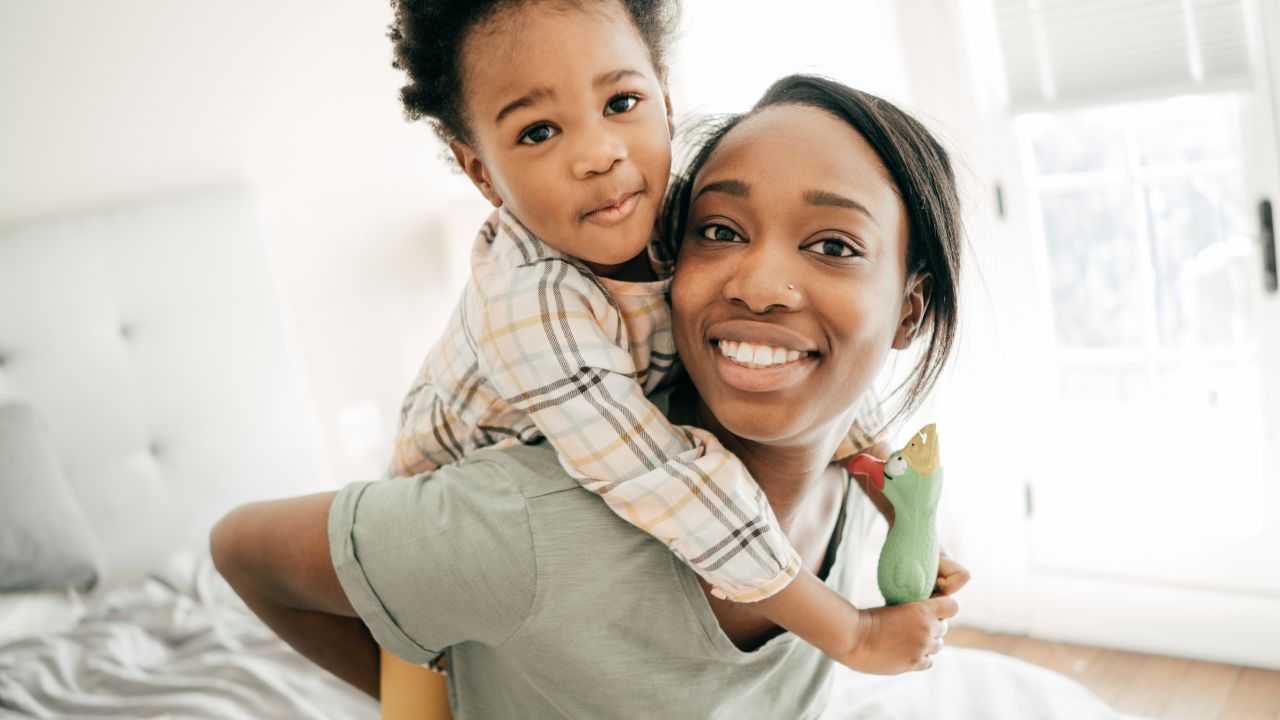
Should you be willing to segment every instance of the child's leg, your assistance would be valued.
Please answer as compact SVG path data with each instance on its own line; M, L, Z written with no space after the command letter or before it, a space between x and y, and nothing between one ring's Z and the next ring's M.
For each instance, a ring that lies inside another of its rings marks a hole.
M447 681L444 676L419 665L414 665L383 650L382 654L381 689L381 720L452 720L448 696Z
M379 647L355 612L342 589L331 562L327 527L329 510L335 493L324 494L249 504L233 510L215 525L209 541L215 566L255 614L293 648L317 664L377 699L379 691Z

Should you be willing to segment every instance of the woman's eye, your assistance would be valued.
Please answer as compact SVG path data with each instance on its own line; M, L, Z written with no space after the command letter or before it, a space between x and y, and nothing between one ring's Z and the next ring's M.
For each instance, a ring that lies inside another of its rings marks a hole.
M858 248L845 238L829 237L815 242L805 248L827 257L840 258L850 258L860 254Z
M519 136L519 144L534 145L545 142L555 135L557 131L550 125L544 123L533 126L527 129Z
M735 242L741 239L737 232L724 225L713 224L705 227L700 230L701 236L709 240L720 242Z
M605 115L626 113L633 109L641 99L637 95L629 94L622 94L611 98L606 105L605 110Z

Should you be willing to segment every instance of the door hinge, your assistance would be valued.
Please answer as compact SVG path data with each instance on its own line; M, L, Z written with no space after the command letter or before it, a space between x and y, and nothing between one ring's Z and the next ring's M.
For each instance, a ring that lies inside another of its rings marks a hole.
M1272 213L1272 204L1269 199L1263 199L1259 204L1260 237L1264 278L1264 286L1267 292L1273 294L1277 292L1277 256L1275 230Z

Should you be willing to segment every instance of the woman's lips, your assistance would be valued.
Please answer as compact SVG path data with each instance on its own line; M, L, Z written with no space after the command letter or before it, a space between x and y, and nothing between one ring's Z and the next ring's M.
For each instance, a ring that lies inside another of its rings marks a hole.
M622 222L632 215L637 205L641 192L636 191L623 196L584 215L583 220L606 226L615 225Z
M767 392L782 389L798 382L814 370L817 364L816 354L765 346L751 346L747 343L736 343L738 352L732 358L726 351L734 349L731 341L724 341L730 346L726 349L718 342L712 344L716 368L721 378L732 387L747 392ZM755 360L765 360L764 354L770 355L766 364ZM741 359L748 353L752 354L750 360Z
M726 341L749 343L754 346L762 345L798 351L804 354L819 354L820 346L806 335L779 323L740 318L715 322L706 329L706 336L715 344Z

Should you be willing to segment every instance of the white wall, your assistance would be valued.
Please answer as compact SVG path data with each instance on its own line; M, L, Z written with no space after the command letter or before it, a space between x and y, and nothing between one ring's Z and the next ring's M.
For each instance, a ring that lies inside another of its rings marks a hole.
M378 474L385 462L400 400L421 359L442 327L465 275L466 249L487 207L466 181L440 163L440 149L426 125L404 122L396 93L403 79L390 65L389 3L348 0L228 0L214 4L192 0L63 0L59 2L0 2L0 228L206 184L239 183L255 188L306 366L314 403L335 476L344 480ZM782 12L723 0L686 0L685 32L673 57L672 93L679 114L746 109L778 75L815 70L894 98L905 89L890 0L839 3L799 0Z
M952 553L970 567L974 576L962 602L966 622L1004 631L1025 632L1028 626L1028 554L1024 486L1035 458L1027 455L1021 433L1035 431L1018 419L1033 417L1034 400L1010 394L1010 387L1029 387L1034 383L1021 379L1038 368L1025 362L1025 336L1037 326L1033 305L1026 300L1035 290L1013 280L1028 265L1031 246L1019 230L1025 226L1020 178L1002 176L1008 167L1018 167L1013 144L1006 140L1012 126L1004 111L1003 80L989 5L958 0L900 0L897 6L908 98L904 105L936 133L951 154L962 202L966 237L961 294L962 317L959 340L929 415L939 423L947 466L947 480L940 512L940 534ZM1003 188L1006 218L996 216L996 184Z
M801 72L827 75L852 86L895 100L904 100L907 90L902 54L897 35L897 15L892 0L856 0L850 1L794 0L783 9L732 0L685 0L683 28L672 59L671 91L677 113L723 113L747 110L773 81L787 74Z
M451 307L465 258L445 250L465 249L485 208L465 181L444 169L428 127L404 122L397 98L400 76L390 65L388 4L345 0L197 2L193 0L31 3L3 0L0 17L0 226L100 207L188 187L228 183L246 184L257 190L280 281L288 298L335 476L349 480L381 471L400 396ZM447 227L460 214L467 229Z

